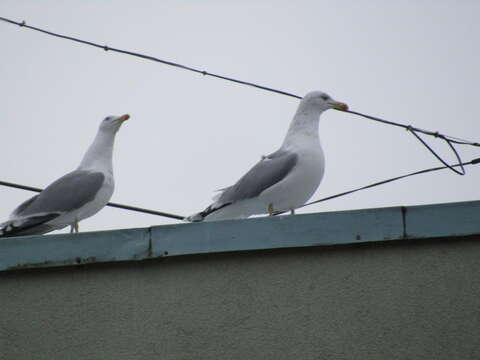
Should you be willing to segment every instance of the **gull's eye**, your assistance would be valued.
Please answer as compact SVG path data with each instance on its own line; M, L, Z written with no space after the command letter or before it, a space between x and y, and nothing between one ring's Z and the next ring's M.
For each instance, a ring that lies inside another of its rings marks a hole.
M321 98L325 101L329 100L329 96L325 94L323 94L322 93Z

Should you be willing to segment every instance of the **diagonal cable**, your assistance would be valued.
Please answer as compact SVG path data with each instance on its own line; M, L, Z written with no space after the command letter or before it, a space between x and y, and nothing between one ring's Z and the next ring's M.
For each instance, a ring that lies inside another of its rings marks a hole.
M415 130L410 130L410 131L428 150L443 164L448 168L455 173L459 175L465 175L465 170L461 160L460 156L450 140L444 139L445 141L449 146L456 157L458 163L459 164L455 166L460 166L461 170L461 171L455 170L454 166L450 165L431 148L417 133Z
M413 126L395 122L364 114L356 111L346 110L346 112L379 122L394 126L401 127L412 133L421 144L426 147L428 151L450 170L459 175L465 175L465 170L462 164L462 161L460 156L453 144L463 145L480 146L479 143L469 141L457 138L442 134L437 131L435 132L418 128ZM421 138L417 132L427 135L442 139L447 143L459 163L454 166L450 165ZM455 166L460 166L461 171L455 170Z
M475 146L480 148L480 143L442 134L437 131L435 132L375 117L351 110L347 110L346 112L390 125L404 128L409 131L445 166L443 167L429 169L381 182L381 184L402 178L426 172L438 170L447 168L460 175L465 175L464 165L469 165L474 163L462 163L459 155L453 144ZM80 39L46 30L33 26L27 25L25 21L19 22L0 16L0 20L46 34L52 36L73 41L105 50L129 55L156 62L201 74L244 85L251 86L263 90L300 99L302 99L302 97L287 91L280 90L222 75L213 73L159 58L135 52L115 48L93 42ZM430 136L443 139L449 146L457 159L458 164L450 165L442 158L422 139L418 136L417 132ZM144 212L180 219L184 218L177 215L159 212L117 204L110 204L109 206L124 208L130 208L131 210ZM460 167L461 171L454 169L456 167Z
M182 220L186 217L170 213L153 210L127 205L116 203L109 202L107 205L108 206L116 208L144 213L154 215L170 218ZM31 191L36 192L41 192L43 189L39 188L2 181L0 181L0 185L6 186L8 187Z
M275 89L254 83L245 81L222 75L213 73L203 70L162 59L152 56L130 51L107 46L90 41L88 41L42 29L34 26L27 25L25 21L19 22L6 18L0 16L0 20L43 33L56 37L65 39L99 48L105 50L129 55L145 59L186 70L201 74L205 76L209 76L236 83L249 86L276 93L300 99L303 97L284 91Z
M309 202L303 205L296 208L298 209L322 202L348 195L353 193L371 188L385 184L403 179L409 177L436 171L447 169L451 167L459 167L463 168L465 166L479 164L480 162L480 158L476 158L468 162L465 162L452 165L448 165L426 169L402 175L391 178L377 182L364 186L340 193ZM287 211L280 211L273 214L278 215L289 212Z
M29 25L24 21L17 21L0 16L0 20L8 23L13 24L52 36L69 40L102 49L106 51L110 51L133 56L190 71L201 74L205 76L209 76L240 84L254 87L263 90L299 99L303 99L301 96L285 91L268 87L258 84L237 79L231 77L213 73L203 70L148 55L121 49L111 47L90 41L84 40L50 31ZM353 111L347 110L346 112L360 116L390 125L404 128L411 131L418 138L416 132L442 139L446 141L457 158L460 164L461 162L459 155L452 144L469 145L479 147L480 143L466 140L442 134L428 130L417 128L412 126L394 122ZM422 140L418 139L438 160L447 166L447 163ZM456 173L463 176L465 170L459 171L450 166L449 168Z

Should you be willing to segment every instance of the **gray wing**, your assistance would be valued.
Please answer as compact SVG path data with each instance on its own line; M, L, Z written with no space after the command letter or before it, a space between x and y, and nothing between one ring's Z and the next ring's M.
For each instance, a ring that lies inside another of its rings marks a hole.
M255 197L270 187L284 179L295 166L298 160L298 156L296 153L279 150L263 158L251 169L234 185L226 189L221 195L217 201L221 204L229 204L237 201Z
M222 193L215 202L202 211L186 218L189 221L195 222L204 220L208 215L225 207L237 201L252 198L257 196L270 187L281 181L290 173L297 163L298 157L297 153L289 152L281 149L267 156L263 156L261 160L242 177L235 185L225 188Z
M13 211L10 216L10 218L14 218L19 216L19 214L20 214L27 209L29 205L37 199L39 195L36 195L31 198L27 200L22 203L16 208Z
M75 210L92 201L104 183L105 177L102 172L92 172L81 170L77 170L63 176L51 184L40 193L22 204L14 210L15 217L24 217L41 213L61 213Z
M37 234L42 234L55 229L46 223L65 213L76 210L94 199L104 182L105 178L104 173L76 170L62 177L51 184L39 194L29 199L18 206L11 214L10 220L0 225L0 237Z

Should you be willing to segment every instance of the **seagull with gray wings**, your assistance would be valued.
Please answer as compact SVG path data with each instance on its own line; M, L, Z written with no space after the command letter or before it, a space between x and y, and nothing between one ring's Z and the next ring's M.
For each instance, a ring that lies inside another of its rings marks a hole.
M130 119L128 114L120 116L109 116L102 121L95 138L85 154L78 168L55 181L37 195L20 204L11 214L8 221L0 224L0 237L5 237L41 234L71 226L71 232L78 231L78 222L95 214L103 208L109 201L114 191L114 182L112 160L114 141L115 136L124 121Z
M318 132L320 115L326 110L333 109L344 111L348 110L348 105L335 101L327 94L319 91L315 91L307 94L301 101L291 123L281 147L276 152L264 157L232 186L222 189L220 194L214 198L214 202L203 211L185 218L189 221L207 221L246 218L255 214L273 214L280 211L289 211L293 214L295 209L305 203L315 192L323 178L325 162Z

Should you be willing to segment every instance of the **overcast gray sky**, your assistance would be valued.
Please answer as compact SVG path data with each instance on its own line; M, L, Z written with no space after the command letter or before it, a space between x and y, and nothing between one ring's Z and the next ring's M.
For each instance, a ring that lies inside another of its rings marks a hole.
M58 32L124 49L140 52L303 95L312 90L322 90L358 111L480 142L480 124L477 112L479 75L480 2L476 1L240 1L78 1L74 2L1 0L0 15ZM0 79L2 180L43 187L76 167L95 134L100 121L107 115L128 113L132 116L117 135L114 157L116 188L112 201L186 215L201 210L210 203L213 190L231 185L263 155L272 152L279 146L298 103L295 99L217 80L128 56L116 54L55 38L5 23L0 23L1 56ZM327 161L325 177L314 198L322 197L397 175L439 164L407 131L331 110L321 115L320 134ZM461 177L447 171L419 176L306 208L299 212L316 212L390 206L449 202L479 199L480 168L469 167L467 176ZM175 222L164 218L107 208L94 217L83 221L79 230L86 231L148 226ZM34 194L23 191L0 187L0 220L6 219L13 207ZM478 149L460 148L465 160L480 156ZM432 140L435 147L453 161L444 144Z

